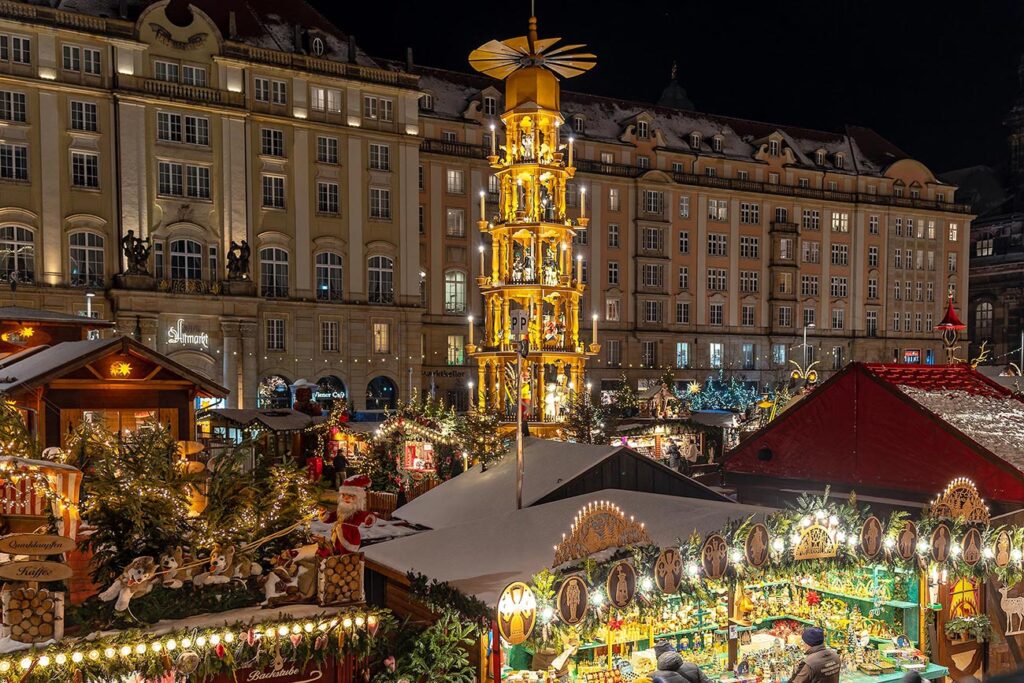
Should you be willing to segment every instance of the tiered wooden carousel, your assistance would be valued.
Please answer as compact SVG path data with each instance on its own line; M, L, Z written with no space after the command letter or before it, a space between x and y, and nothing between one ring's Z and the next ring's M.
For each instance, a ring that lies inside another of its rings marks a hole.
M544 426L559 422L567 409L572 392L582 388L587 357L597 354L596 317L590 345L580 338L580 305L583 292L581 256L577 256L574 271L573 238L589 224L585 214L585 188L580 189L580 216L574 219L567 214L567 191L574 174L572 137L565 146L561 141L560 91L558 78L575 76L594 66L593 54L566 54L567 47L551 49L558 39L537 39L536 19L531 17L528 36L489 42L469 55L474 69L505 81L505 110L500 119L506 130L505 145L498 147L493 133L489 161L499 181L500 197L497 215L487 221L482 192L480 232L491 237L491 255L489 273L482 260L478 283L485 298L485 328L480 344L473 344L472 325L467 351L478 361L478 405L514 421L518 392L526 420L537 425L534 433L545 433ZM519 378L516 374L516 356L523 338L528 345Z

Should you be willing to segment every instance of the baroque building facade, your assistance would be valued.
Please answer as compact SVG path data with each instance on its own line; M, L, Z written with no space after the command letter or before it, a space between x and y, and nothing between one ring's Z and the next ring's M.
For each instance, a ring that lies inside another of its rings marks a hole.
M301 378L317 383L321 399L345 394L359 411L383 408L419 388L465 408L477 369L467 355L469 314L482 338L483 298L480 288L491 241L480 232L479 192L484 192L484 216L497 213L498 181L488 159L504 104L497 80L370 57L308 5L294 2L284 20L266 3L160 0L43 3L4 0L0 5L0 273L9 284L2 302L68 312L84 311L90 293L93 313L231 390L231 405L288 405L291 385ZM671 370L681 382L721 370L761 383L788 375L791 360L815 359L826 373L850 360L928 362L940 355L941 344L930 328L941 318L948 290L958 305L965 293L970 208L953 202L955 188L868 129L830 133L562 92L562 144L574 137L576 174L566 189L566 214L576 222L584 187L588 228L577 233L573 250L582 255L580 321L599 315L601 352L587 362L587 380L598 388L625 375L637 382ZM144 238L146 275L131 278L121 240ZM248 263L242 278L237 265L243 239Z

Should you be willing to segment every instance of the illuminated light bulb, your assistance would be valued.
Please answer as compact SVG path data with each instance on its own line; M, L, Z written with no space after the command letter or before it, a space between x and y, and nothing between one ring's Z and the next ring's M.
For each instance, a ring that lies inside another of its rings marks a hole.
M135 652L140 655L145 653L147 650L147 646L143 643L139 643L135 648Z
M173 639L169 639L166 644L166 648L168 651L172 651L176 649L177 645L177 641Z
M109 647L104 650L104 656L111 659L116 656L116 651L113 647Z
M94 649L89 651L88 656L89 659L94 661L99 659L100 654L99 651Z
M317 629L322 632L322 631L326 631L328 628L328 624L326 623L320 623L317 625Z
M352 622L351 618L345 618L342 623L343 628L348 629L352 628Z
M847 539L846 534L845 532L841 530L837 532L836 537L838 542L841 543L845 543Z
M75 651L71 656L71 661L76 664L82 662L84 658L81 652Z
M201 636L197 637L195 642L197 647L204 647L206 644L207 640L205 636Z
M55 656L54 660L57 665L64 665L68 659L67 655L63 653L59 653L59 654Z
M792 545L795 546L799 544L801 539L800 540L800 535L797 533L793 533L791 536L790 540Z
M550 606L545 606L540 615L541 621L544 623L550 622L554 616L554 609Z
M10 662L5 660L4 661L0 661L0 672L7 672L10 668Z
M1019 548L1015 548L1011 550L1011 560L1015 562L1019 562L1024 558L1024 554Z
M641 590L645 592L650 592L653 588L653 582L650 577L645 576L641 581Z
M29 657L25 657L20 660L19 665L24 671L30 668L32 664L32 659Z
M851 535L848 539L848 545L850 549L855 549L857 544L857 538L855 535Z
M696 577L699 573L699 567L696 563L692 563L687 566L687 574L692 577Z
M604 603L604 593L600 591L596 591L591 595L590 600L594 606L599 607Z
M279 627L277 631L279 636L286 636L288 633L288 627L283 625Z
M742 563L743 555L741 551L737 549L733 549L730 554L730 561L735 564Z
M38 661L38 666L43 667L48 666L50 662L50 658L46 655L42 655Z
M211 635L209 640L210 644L215 646L220 643L221 638L219 634L215 634Z
M821 520L825 518L826 514L824 510L819 510L815 512L815 517L817 520Z
M132 649L129 645L125 645L120 648L119 653L122 657L128 657L131 653Z
M338 624L338 620L337 618L333 618L329 623L331 628L335 628Z
M365 622L363 617L358 615L355 619L354 623L357 628L361 628L364 624Z
M367 618L367 624L371 627L373 627L377 622L377 617L374 615L369 615Z
M311 633L313 630L313 624L310 622L306 622L303 627L303 630L307 633Z
M781 552L784 550L785 544L782 538L775 538L772 542L772 548L777 552Z
M837 516L832 514L829 518L829 522L830 526L837 526L839 521Z
M954 542L950 547L950 555L957 556L961 553L961 549L960 545Z
M930 547L927 541L923 540L919 540L917 544L916 549L918 554L922 555L926 555L929 551Z
M887 549L891 549L895 547L896 543L895 539L891 537L887 537L884 541L884 545Z
M224 642L229 643L233 642L234 640L234 635L233 633L229 631L224 633L223 638Z
M158 641L156 641L151 644L151 648L153 652L160 652L163 648L162 644Z
M983 558L990 559L995 556L993 550L989 547L984 547L982 551Z
M187 649L191 647L192 643L191 639L186 637L181 642L182 647Z
M301 631L300 627L298 624L294 624L291 628L292 633L297 634Z
M809 527L811 524L811 519L806 516L801 519L800 523L802 527Z

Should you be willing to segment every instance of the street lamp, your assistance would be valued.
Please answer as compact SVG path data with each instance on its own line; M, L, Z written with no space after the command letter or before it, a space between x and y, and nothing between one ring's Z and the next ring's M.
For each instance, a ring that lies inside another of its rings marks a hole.
M803 330L803 358L805 369L808 363L808 356L807 333L807 329L816 327L814 323L804 325Z

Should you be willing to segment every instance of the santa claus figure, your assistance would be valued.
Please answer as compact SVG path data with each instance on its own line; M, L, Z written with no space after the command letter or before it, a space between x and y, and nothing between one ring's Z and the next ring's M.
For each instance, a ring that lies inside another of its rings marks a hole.
M361 546L361 529L371 527L375 521L375 516L366 510L366 490L370 483L369 478L364 475L356 475L345 480L339 490L337 509L337 516L331 531L331 541L337 554L357 553Z

